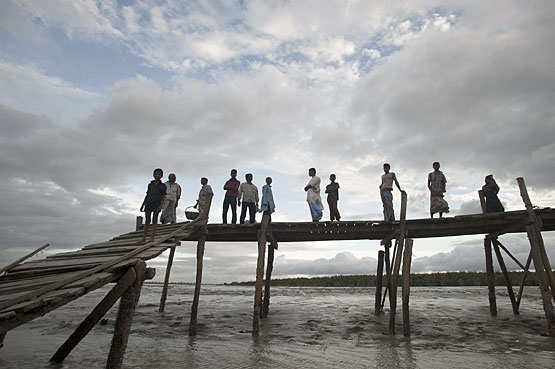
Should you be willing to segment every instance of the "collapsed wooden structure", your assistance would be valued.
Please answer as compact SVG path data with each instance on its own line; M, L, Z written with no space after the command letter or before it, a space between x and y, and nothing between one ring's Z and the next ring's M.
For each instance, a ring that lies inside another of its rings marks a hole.
M61 362L112 306L120 299L114 335L107 363L108 368L121 368L132 319L143 281L154 276L154 269L146 267L145 261L153 258L170 248L159 312L164 311L175 249L184 241L197 241L197 266L196 283L190 317L189 336L197 334L197 316L202 276L205 242L257 242L258 246L252 334L259 334L260 319L265 318L269 313L271 277L275 250L280 242L347 240L381 240L384 250L379 250L375 308L375 314L382 314L386 296L389 295L390 313L389 334L395 334L395 325L398 281L402 278L403 335L410 336L409 295L410 285L409 281L413 239L478 234L486 234L484 242L491 315L497 315L495 288L493 282L493 267L492 246L505 278L514 313L517 314L524 286L524 279L516 296L510 283L502 254L502 250L523 269L525 279L533 261L540 290L549 334L555 337L555 313L552 306L555 296L555 282L541 232L555 230L555 209L535 209L530 202L523 179L517 178L526 210L491 214L470 215L439 219L406 220L407 194L402 192L400 221L365 221L272 223L265 214L260 223L249 225L207 224L207 213L195 221L159 226L155 242L136 245L142 234L142 218L138 217L136 231L116 237L109 241L88 245L78 251L52 255L43 260L28 262L10 268L0 279L0 344L8 331L111 282L117 283L113 288L53 356L50 361ZM525 263L519 262L499 240L501 234L526 232L530 242L530 255ZM386 283L382 283L384 263L386 271ZM265 285L263 290L265 263L266 267Z

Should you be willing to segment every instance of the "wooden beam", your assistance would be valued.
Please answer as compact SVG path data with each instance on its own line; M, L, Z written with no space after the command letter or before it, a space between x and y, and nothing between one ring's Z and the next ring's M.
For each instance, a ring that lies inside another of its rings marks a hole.
M405 248L403 258L402 286L403 315L404 337L410 337L410 316L409 307L410 285L410 274L412 254L413 240L411 239L406 239L405 244Z
M123 294L121 298L116 319L113 337L110 350L107 361L106 369L120 369L122 366L124 354L127 346L132 320L140 295L143 282L146 276L146 263L141 260L134 266L136 277L133 283Z
M484 240L484 244L486 267L486 276L488 287L488 297L489 301L490 313L493 317L497 315L497 309L495 292L494 273L493 267L492 248L492 243L491 238L485 236Z
M51 358L49 362L58 363L63 362L68 355L101 319L130 286L135 282L137 276L134 268L129 268L128 270L112 289L101 301L77 328L73 333L56 352Z
M532 254L531 251L530 251L526 264L524 268L524 272L520 286L517 298L517 304L520 305L520 303L522 296L528 272L529 272L529 267L531 263L532 258Z
M159 312L164 312L166 299L167 298L168 288L171 270L175 253L176 246L175 246L170 249L170 253L168 257L168 261L165 273L165 276L163 288L160 301Z
M136 231L141 231L143 228L143 217L141 216L137 216L136 219Z
M407 197L406 192L402 191L401 194L401 203L400 228L397 250L394 261L394 267L390 282L390 309L389 332L390 336L395 334L395 320L397 300L397 286L402 257L406 231L406 219Z
M520 268L524 270L525 268L525 266L513 255L510 252L498 239L494 239L494 243L498 246L515 262Z
M376 280L375 303L375 315L377 316L381 315L382 311L382 306L381 302L382 290L383 275L384 259L384 251L380 250L378 253L378 260L376 276Z
M0 269L0 274L7 272L21 263L49 246L50 244L48 243L38 248L32 252L26 255L12 263Z
M516 300L511 282L509 277L508 272L501 253L496 239L492 240L494 250L501 270L504 277L508 292L509 297L512 305L513 312L515 315L519 315L519 307Z
M258 247L258 254L256 274L256 278L254 302L253 325L252 335L255 336L259 334L259 325L261 312L262 296L262 286L264 271L264 261L267 236L267 230L269 222L269 214L264 214L262 218L259 234Z

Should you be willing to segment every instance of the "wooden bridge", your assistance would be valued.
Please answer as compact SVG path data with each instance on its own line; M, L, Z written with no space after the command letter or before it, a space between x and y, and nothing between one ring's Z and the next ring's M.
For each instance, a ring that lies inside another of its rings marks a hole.
M111 347L107 361L107 368L121 368L133 316L144 280L153 278L155 270L146 266L146 261L159 255L166 250L170 250L159 311L164 311L173 259L176 249L182 241L197 241L197 269L196 284L190 318L189 335L195 335L202 274L204 248L207 241L258 242L258 251L252 333L258 336L260 320L266 317L269 311L271 277L274 251L280 242L347 240L381 240L384 247L378 254L378 272L375 303L375 314L382 314L386 296L389 292L390 317L389 334L395 334L395 322L398 278L402 277L404 335L410 335L409 299L410 286L409 281L413 239L478 234L486 234L484 242L491 314L497 315L495 289L493 282L493 249L505 277L514 313L518 314L524 284L523 280L516 296L507 274L502 252L509 256L525 271L524 280L533 260L540 290L549 334L555 337L555 313L553 308L555 281L543 242L541 231L555 231L555 209L534 209L529 199L523 179L518 180L526 210L501 213L470 215L439 219L406 220L406 193L402 195L401 220L393 222L375 221L309 222L271 222L266 214L261 223L249 225L208 224L205 218L190 222L158 226L156 241L141 245L136 244L142 235L142 218L138 217L136 231L116 237L108 241L87 245L78 251L55 254L44 259L8 266L0 271L6 273L0 277L0 344L9 330L45 314L110 282L116 284L52 357L51 362L62 362L72 350L101 319L116 302L120 300ZM502 234L527 232L531 247L529 257L524 263L517 260L498 239ZM384 262L386 270L386 284L382 280ZM266 271L264 291L263 286L265 263Z

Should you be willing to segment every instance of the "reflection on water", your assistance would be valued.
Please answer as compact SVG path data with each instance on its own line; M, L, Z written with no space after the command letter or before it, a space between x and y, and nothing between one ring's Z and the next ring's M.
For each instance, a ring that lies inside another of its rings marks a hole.
M452 367L456 368L479 367L497 368L516 367L552 368L555 357L555 339L541 335L545 329L545 321L538 291L530 289L522 299L521 316L513 316L509 300L504 296L498 297L499 315L496 319L489 316L487 288L413 288L411 292L411 312L412 336L408 339L399 334L394 337L388 336L389 315L373 316L373 288L273 288L269 317L261 321L260 336L251 337L253 287L203 286L198 316L198 333L196 337L187 336L193 286L171 285L165 313L157 313L161 287L152 285L145 285L134 320L124 363L125 368L398 368L406 369ZM116 306L107 315L108 323L96 327L67 359L63 366L48 366L49 358L107 292L106 288L94 292L45 316L8 333L4 347L0 353L0 368L104 368L111 340ZM398 314L397 332L402 332L402 315Z

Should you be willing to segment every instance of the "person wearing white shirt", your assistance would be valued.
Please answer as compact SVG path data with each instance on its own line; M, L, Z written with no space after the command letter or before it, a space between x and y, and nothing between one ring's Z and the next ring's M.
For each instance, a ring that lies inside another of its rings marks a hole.
M310 168L308 173L311 178L307 185L304 189L307 193L307 200L311 214L312 220L314 222L318 222L322 218L323 212L324 207L320 195L320 186L321 180L316 174L316 168Z

